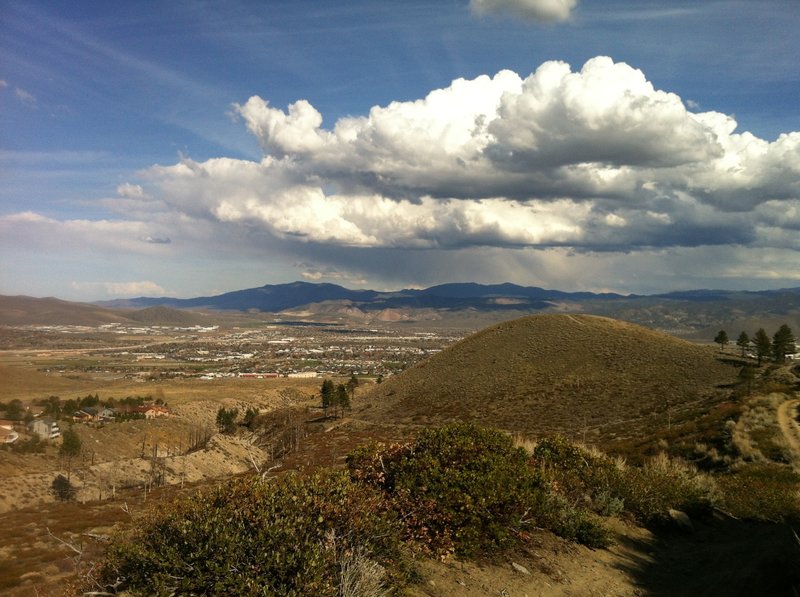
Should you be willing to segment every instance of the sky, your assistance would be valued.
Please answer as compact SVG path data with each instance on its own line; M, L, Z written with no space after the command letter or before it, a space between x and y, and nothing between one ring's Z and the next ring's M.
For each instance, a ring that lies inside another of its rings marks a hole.
M451 282L512 283L571 291L608 291L643 294L702 288L756 290L800 286L800 4L797 0L403 0L90 1L0 0L0 293L87 301L140 296L190 297L301 280L385 291Z

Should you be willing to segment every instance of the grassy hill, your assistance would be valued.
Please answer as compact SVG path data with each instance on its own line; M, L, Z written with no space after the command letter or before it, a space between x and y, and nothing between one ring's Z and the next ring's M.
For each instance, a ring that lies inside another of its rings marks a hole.
M596 316L542 314L505 322L479 332L379 385L366 395L363 408L354 415L369 422L427 426L459 420L469 420L523 434L533 435L559 433L602 443L615 439L628 421L640 433L649 421L665 427L694 405L705 405L723 397L715 386L732 383L738 370L720 361L714 349L696 345L635 325Z

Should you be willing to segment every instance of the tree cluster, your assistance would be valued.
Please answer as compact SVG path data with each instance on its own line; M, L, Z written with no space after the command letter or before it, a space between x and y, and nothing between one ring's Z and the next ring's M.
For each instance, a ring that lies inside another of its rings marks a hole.
M753 348L759 365L767 358L771 358L778 363L785 363L787 355L794 355L796 351L796 341L791 329L787 324L783 324L774 334L771 340L764 328L759 328L752 339L745 331L742 331L736 341L736 345L740 348L742 357L746 355L748 349ZM728 335L724 330L720 330L713 341L720 345L720 350L724 351L725 346L729 343Z
M220 407L217 413L216 419L216 423L219 432L227 434L233 434L236 430L236 420L239 410L236 408L227 409L223 407Z
M333 409L333 416L336 417L343 413L345 408L349 408L351 404L351 399L354 395L355 389L358 385L358 380L353 374L346 385L341 383L337 385L331 380L327 379L323 381L320 391L322 406L327 417L329 409Z

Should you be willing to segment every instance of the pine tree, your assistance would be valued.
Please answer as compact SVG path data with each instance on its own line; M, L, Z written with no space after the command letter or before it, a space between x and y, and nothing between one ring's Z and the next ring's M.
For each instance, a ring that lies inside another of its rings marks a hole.
M325 379L322 384L320 392L321 396L322 406L327 417L328 410L331 406L335 406L335 387L333 381L329 379Z
M343 384L339 384L336 389L336 404L342 407L342 412L346 408L350 408L350 401L348 392L347 387Z
M359 382L355 374L351 374L351 376L347 383L347 387L350 397L351 402L354 398L355 391L359 384Z
M746 351L749 346L751 342L750 338L746 332L742 331L739 336L735 344L741 348L741 356L745 358Z
M59 450L59 456L66 458L67 468L67 480L69 481L71 473L71 463L74 457L80 456L82 444L79 436L72 426L71 426L62 433L62 443Z
M772 344L767 334L763 328L760 328L756 333L754 341L759 366L761 365L764 358L770 355Z
M729 339L727 334L724 330L720 330L714 339L714 342L720 345L721 352L723 352L725 346L729 343Z
M774 359L780 363L784 363L786 359L786 354L794 354L796 349L794 336L791 328L784 323L773 336L772 350Z
M227 434L233 434L236 430L236 419L238 415L238 408L233 408L229 410L221 406L217 413L216 422L219 432Z

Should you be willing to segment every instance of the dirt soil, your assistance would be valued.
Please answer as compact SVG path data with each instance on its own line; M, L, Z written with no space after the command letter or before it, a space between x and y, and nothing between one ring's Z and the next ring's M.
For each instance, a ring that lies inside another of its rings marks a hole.
M500 596L514 597L613 596L709 596L742 596L764 595L793 597L800 584L800 547L788 526L766 523L742 522L718 513L706 521L693 521L693 530L663 529L657 533L617 521L614 525L616 544L605 550L595 550L572 544L545 533L536 536L530 549L488 562L426 561L421 564L422 580L404 593L413 597L445 597L455 595L467 597Z
M796 472L800 472L800 425L798 425L798 406L800 406L800 399L794 399L782 403L778 408L777 417L779 427L784 437L791 456L791 463Z

